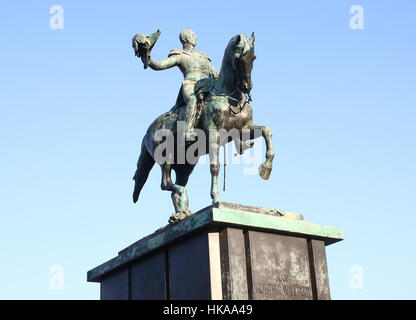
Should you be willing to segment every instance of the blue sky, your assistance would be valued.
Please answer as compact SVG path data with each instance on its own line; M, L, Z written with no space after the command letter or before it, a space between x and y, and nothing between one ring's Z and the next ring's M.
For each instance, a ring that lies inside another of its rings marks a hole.
M153 119L170 108L175 100L182 76L178 69L157 72L143 69L130 46L134 33L150 33L161 27L162 34L153 51L153 59L165 58L171 48L179 48L178 34L181 29L192 28L198 35L198 48L209 55L218 71L226 44L236 33L256 34L256 59L253 71L254 122L272 127L277 154L271 179L266 182L254 175L243 175L243 165L228 166L227 192L222 193L223 200L299 212L310 222L338 226L344 229L346 240L327 248L332 298L337 299L414 299L416 256L414 247L416 158L415 143L415 105L416 3L412 1L329 1L233 1L165 1L150 4L143 1L19 1L2 2L0 6L0 151L0 299L99 299L99 285L86 282L86 271L113 257L121 249L165 224L172 211L169 192L160 191L160 170L155 166L136 206L131 201L132 181L142 136ZM209 166L202 164L195 169L188 186L191 208L195 211L209 204ZM49 9L56 3L64 8L64 30L54 30L49 27ZM361 5L364 9L364 30L352 30L349 26L351 5ZM50 270L53 265L62 266L64 274L64 288L53 291ZM360 286L356 287L357 269L359 265Z

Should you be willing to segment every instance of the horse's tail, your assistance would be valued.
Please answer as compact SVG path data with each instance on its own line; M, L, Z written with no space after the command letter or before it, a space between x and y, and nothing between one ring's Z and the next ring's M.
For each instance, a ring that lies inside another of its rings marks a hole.
M145 145L144 138L142 142L141 148L141 152L137 164L137 169L134 175L133 179L135 183L133 194L133 202L135 203L137 202L142 188L146 181L151 170L155 163L154 159L148 151Z

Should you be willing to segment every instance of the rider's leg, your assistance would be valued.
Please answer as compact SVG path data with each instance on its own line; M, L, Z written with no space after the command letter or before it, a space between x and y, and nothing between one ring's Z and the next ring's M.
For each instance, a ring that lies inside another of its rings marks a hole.
M183 83L183 87L182 91L184 100L188 104L186 105L185 122L185 133L187 140L194 140L195 134L194 129L195 123L197 100L194 91L195 81L185 80Z

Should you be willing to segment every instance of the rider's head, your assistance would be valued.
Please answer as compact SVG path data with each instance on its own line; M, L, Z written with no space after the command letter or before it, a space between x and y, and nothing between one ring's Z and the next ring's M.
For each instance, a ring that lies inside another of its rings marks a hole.
M189 44L195 47L196 45L197 38L195 34L192 30L186 29L185 29L180 32L179 37L180 40L183 45Z

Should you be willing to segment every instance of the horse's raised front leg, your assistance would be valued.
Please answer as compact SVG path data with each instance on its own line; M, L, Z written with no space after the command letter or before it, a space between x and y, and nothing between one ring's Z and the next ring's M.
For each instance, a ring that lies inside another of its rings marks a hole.
M161 189L164 190L170 191L172 192L171 196L175 210L175 213L169 218L169 223L174 223L179 221L185 218L191 214L189 210L189 202L187 194L185 187L177 184L173 184L171 180L171 175L172 165L166 163L161 165L162 171L162 176Z
M221 201L218 190L218 178L220 166L219 159L220 137L219 132L212 133L212 131L210 134L209 145L210 171L211 175L211 197L214 203Z
M272 132L270 128L266 126L258 126L253 124L249 124L246 128L250 130L250 139L254 139L257 136L256 131L261 129L261 134L265 140L266 146L266 160L260 165L259 170L259 174L264 180L268 180L270 176L272 169L272 164L275 154L272 144Z

